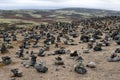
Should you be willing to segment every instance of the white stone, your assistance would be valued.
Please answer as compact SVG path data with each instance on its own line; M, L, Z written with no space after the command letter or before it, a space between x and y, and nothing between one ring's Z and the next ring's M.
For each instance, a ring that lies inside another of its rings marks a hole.
M90 61L87 65L87 67L94 68L96 67L96 63L91 61L91 63Z
M89 49L83 49L83 53L89 53Z

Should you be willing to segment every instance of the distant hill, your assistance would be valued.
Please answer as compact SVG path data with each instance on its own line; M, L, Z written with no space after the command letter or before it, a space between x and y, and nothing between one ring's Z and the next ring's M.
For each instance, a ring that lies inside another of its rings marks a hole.
M95 9L78 8L77 8L66 8L62 9L48 10L0 10L0 18L5 19L17 19L30 21L41 22L52 22L58 20L64 21L75 20L85 18L96 17L100 16L98 17L109 16L120 16L120 11L103 10Z
M120 11L106 10L99 9L95 9L81 8L62 8L64 9L59 9L57 10L68 11L74 11L80 13L87 13L97 15L102 14L100 15L109 16L120 16Z

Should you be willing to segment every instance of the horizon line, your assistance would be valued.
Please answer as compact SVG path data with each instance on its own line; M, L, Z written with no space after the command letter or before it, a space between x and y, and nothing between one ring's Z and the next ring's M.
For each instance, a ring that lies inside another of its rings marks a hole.
M95 8L91 8L79 7L66 7L62 8L26 8L14 9L15 8L11 9L0 9L1 10L7 10L5 11L9 10L7 11L12 10L52 10L65 9L71 9L69 8L76 9L74 8L81 9L88 9L101 10L111 11L115 11L120 12L120 10L109 9L105 9Z

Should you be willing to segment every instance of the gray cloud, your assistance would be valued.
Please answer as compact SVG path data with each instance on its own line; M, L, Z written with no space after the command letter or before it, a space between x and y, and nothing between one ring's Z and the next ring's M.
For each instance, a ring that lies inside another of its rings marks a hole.
M56 8L73 7L79 7L92 8L103 9L118 10L120 11L120 7L119 4L120 6L120 1L118 0L0 0L0 9L43 9L41 8L45 9Z

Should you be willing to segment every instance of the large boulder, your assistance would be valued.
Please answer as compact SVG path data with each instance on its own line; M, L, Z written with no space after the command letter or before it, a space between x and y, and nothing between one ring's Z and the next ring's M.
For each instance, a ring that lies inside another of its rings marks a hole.
M120 34L116 35L114 39L117 44L120 45Z
M24 52L24 49L22 48L20 48L16 53L18 57L24 57L24 53L23 55Z
M84 67L76 66L74 70L76 70L74 71L80 74L86 74L87 72L87 71Z
M115 51L115 53L120 53L120 48L117 48Z
M34 67L36 63L36 58L38 58L34 55L31 55L31 59L30 66L33 66Z
M95 51L102 51L102 44L101 43L97 43L93 49Z
M98 35L94 34L91 36L95 39L100 39L102 38Z
M45 55L45 50L44 49L40 49L38 55L39 56L44 57Z
M84 59L80 56L78 57L77 57L76 61L79 62L81 62L82 63Z
M110 62L116 62L120 61L120 57L118 56L117 56L113 58L108 58L107 61Z
M11 63L12 61L10 57L8 56L4 56L6 57L2 57L2 63L6 65L12 64Z
M69 55L71 56L69 57L77 57L78 56L78 52L76 51L75 51Z
M115 53L113 53L110 58L107 59L108 62L116 62L120 61L120 56L119 56Z
M1 53L3 53L7 51L7 49L4 43L2 43L2 45L0 49Z
M45 73L48 71L48 68L42 64L40 63L41 64L37 64L36 63L35 68L38 72Z
M17 68L13 69L11 69L11 72L14 74L11 76L16 77L22 77L23 75L22 76L22 71L21 71Z
M54 50L54 55L57 54L66 54L66 51L64 49L60 49L55 51Z
M89 42L90 37L89 37L86 35L82 35L80 38L81 41L85 42Z
M55 57L55 65L64 65L64 63L61 57L57 57L56 59Z

